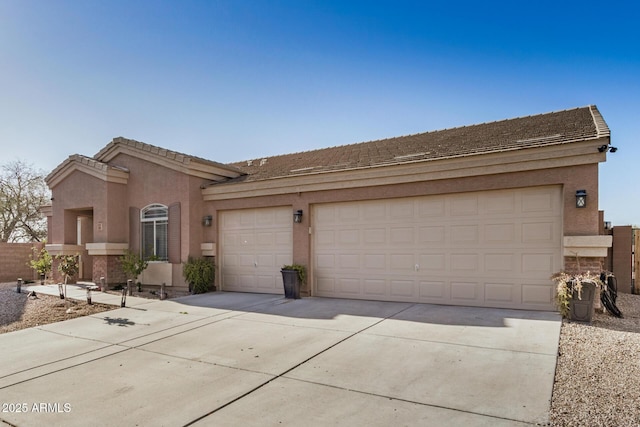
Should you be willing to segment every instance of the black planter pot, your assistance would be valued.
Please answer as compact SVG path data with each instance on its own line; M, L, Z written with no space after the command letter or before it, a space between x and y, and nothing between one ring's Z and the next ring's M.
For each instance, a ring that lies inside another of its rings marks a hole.
M594 304L596 289L596 285L591 282L583 282L582 284L581 299L579 299L577 290L572 291L573 295L570 301L570 319L573 321L591 323L594 311Z
M297 270L281 270L283 279L285 298L294 299L300 299L300 283Z

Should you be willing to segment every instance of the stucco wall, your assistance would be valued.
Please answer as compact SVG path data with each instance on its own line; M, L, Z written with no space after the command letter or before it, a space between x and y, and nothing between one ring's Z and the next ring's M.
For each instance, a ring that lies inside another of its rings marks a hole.
M204 212L213 216L213 226L207 231L206 238L217 239L217 212L222 210L252 208L271 206L291 206L292 210L301 209L305 212L302 223L293 227L294 262L309 265L310 253L310 238L309 231L311 206L318 203L393 198L502 189L549 185L561 185L563 189L563 235L599 235L598 186L598 164L587 165L472 177L350 189L337 189L329 191L305 192L290 194L205 202ZM575 205L575 192L582 189L588 190L587 208L578 209Z
M168 206L174 203L180 203L181 209L181 252L180 256L182 261L186 261L190 254L197 255L203 238L203 230L201 225L202 207L202 197L199 187L205 183L203 179L190 176L184 173L160 166L145 160L119 153L109 164L126 167L131 172L126 189L126 199L122 204L128 207L132 206L141 209L153 203L158 203ZM128 220L124 222L128 225Z

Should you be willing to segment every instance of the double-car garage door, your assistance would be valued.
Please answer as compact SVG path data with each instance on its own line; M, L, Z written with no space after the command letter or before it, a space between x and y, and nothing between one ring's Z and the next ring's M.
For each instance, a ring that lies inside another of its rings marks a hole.
M530 309L553 309L553 288L549 276L562 267L562 204L560 185L531 188L313 205L311 214L313 294L319 296L392 301L404 301ZM278 268L291 260L291 207L228 212L223 213L222 231L223 289L282 293ZM272 271L268 274L257 275L259 269L256 263L261 257L272 262ZM280 214L280 232L273 228L274 223L257 218L274 218ZM249 227L244 232L229 226L243 224ZM279 236L279 240L269 243L267 237ZM263 249L251 255L250 246ZM238 220L244 214L254 219Z

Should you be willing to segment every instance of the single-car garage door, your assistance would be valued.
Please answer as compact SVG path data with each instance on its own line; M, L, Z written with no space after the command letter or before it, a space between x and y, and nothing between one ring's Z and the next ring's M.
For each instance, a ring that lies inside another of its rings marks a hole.
M314 289L317 296L364 299L547 310L553 309L553 288L550 276L562 268L562 202L560 185L519 189L340 203L314 205L313 227Z
M267 208L224 211L219 214L220 245L221 259L220 267L221 289L227 291L234 291L283 294L282 278L280 270L283 265L292 263L292 223L290 207Z

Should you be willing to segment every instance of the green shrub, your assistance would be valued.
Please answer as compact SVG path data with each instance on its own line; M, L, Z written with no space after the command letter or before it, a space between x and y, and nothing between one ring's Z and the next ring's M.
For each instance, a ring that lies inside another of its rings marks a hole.
M33 253L29 262L29 266L34 270L40 275L46 276L52 269L52 257L49 253L44 247L38 252L35 246L31 249Z
M144 260L136 253L130 250L126 250L126 251L119 259L122 268L126 275L128 279L134 280L141 275L144 270L148 267L148 261Z
M76 275L79 271L79 255L77 254L75 255L62 255L56 256L56 259L59 260L58 270L64 275L64 282L66 286L68 279Z
M215 273L215 267L214 263L205 258L194 258L190 256L183 267L183 275L185 279L190 285L191 291L195 294L207 292L213 288Z

